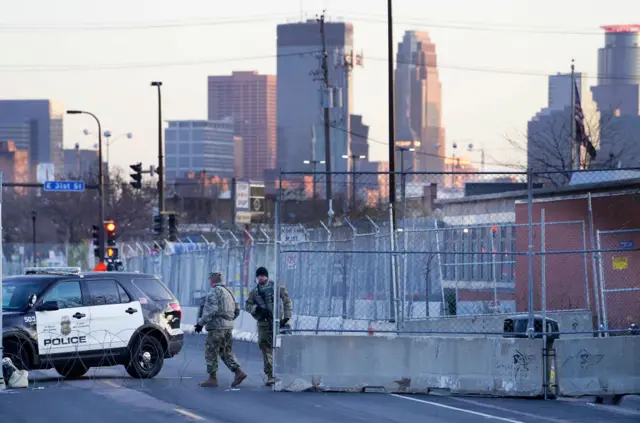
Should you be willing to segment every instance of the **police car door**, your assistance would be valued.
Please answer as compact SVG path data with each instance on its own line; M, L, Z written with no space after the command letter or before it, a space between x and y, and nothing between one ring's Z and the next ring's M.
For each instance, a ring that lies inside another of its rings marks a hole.
M145 323L140 303L131 299L127 293L116 280L109 278L104 279L86 280L84 282L91 307L91 349L104 349L118 354L118 349L126 348L135 331Z
M79 280L61 281L52 286L38 301L36 305L36 318L39 356L44 357L61 354L72 354L88 350L90 335L90 309L83 304L81 284ZM57 304L58 310L42 310L47 304Z

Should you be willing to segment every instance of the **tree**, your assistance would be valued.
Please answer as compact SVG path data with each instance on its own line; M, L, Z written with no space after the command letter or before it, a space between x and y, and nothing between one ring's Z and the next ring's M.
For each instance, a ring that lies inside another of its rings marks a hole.
M555 185L565 185L571 178L572 171L571 154L572 145L571 138L571 108L566 108L562 110L552 110L546 109L529 122L526 133L520 133L516 138L506 137L511 146L527 155L527 164L501 164L524 172L530 167L535 172L539 172L536 179L549 181ZM597 113L585 116L585 130L595 148L599 149L602 139L614 144L619 137L614 114L610 113L602 114ZM581 167L585 169L611 167L619 160L623 153L621 149L617 148L608 152L607 157L598 157L592 162L582 148L581 161Z

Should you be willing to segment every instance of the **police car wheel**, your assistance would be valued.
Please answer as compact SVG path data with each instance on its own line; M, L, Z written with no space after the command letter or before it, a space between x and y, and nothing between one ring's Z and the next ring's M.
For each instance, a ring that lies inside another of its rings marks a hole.
M89 368L85 366L82 362L76 361L72 361L61 364L54 364L54 367L59 374L65 379L74 379L79 378L83 376L88 372Z
M134 343L131 352L130 362L126 369L128 374L133 377L139 379L150 379L155 377L161 370L163 366L165 353L164 349L160 341L152 335L140 335Z
M29 357L28 352L26 349L26 345L22 345L22 343L18 340L10 339L3 342L3 353L4 357L10 358L15 366L18 370L29 370Z

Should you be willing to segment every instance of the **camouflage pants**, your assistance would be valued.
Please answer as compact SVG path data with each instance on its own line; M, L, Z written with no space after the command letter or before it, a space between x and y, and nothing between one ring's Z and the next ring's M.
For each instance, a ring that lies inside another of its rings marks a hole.
M268 377L273 377L273 354L272 350L273 346L273 328L270 326L258 326L258 346L261 351L263 356L264 372Z
M233 340L232 335L232 329L224 329L220 330L216 330L208 331L208 335L205 344L205 360L207 373L212 376L216 376L218 369L218 359L219 357L230 371L234 372L240 367L232 350L232 344Z

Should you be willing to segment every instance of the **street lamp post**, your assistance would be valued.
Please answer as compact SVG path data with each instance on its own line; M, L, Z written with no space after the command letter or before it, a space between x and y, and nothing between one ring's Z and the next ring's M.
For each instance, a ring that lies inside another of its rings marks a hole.
M131 132L126 133L118 136L112 139L112 132L109 130L105 130L103 135L106 139L105 146L106 144L106 164L107 172L109 172L110 156L109 152L111 144L112 144L119 139L125 135L128 139L132 139L133 135Z
M317 164L325 164L325 160L304 160L304 164L311 164L312 166L312 170L313 176L312 174L313 192L313 197L314 203L317 198L317 191L316 187L317 181L316 174L317 168Z
M98 190L100 201L100 224L98 225L100 228L100 239L98 247L99 261L101 263L103 262L105 255L104 243L105 235L104 230L105 215L104 192L104 177L103 160L102 137L102 133L101 124L98 118L92 113L80 110L68 110L66 114L87 114L94 118L98 127L98 160L99 164L98 169Z
M154 81L149 85L157 87L158 99L158 166L157 170L158 176L158 208L161 215L165 211L164 196L164 177L165 173L163 152L162 131L162 112L161 91L162 81Z
M352 207L352 211L355 211L356 199L356 186L355 182L356 162L359 159L364 159L367 157L364 155L343 155L342 158L351 159L351 167L352 179L351 184L352 192L351 199Z
M36 267L36 226L37 212L33 209L31 213L32 223L32 246L33 262L33 266Z

